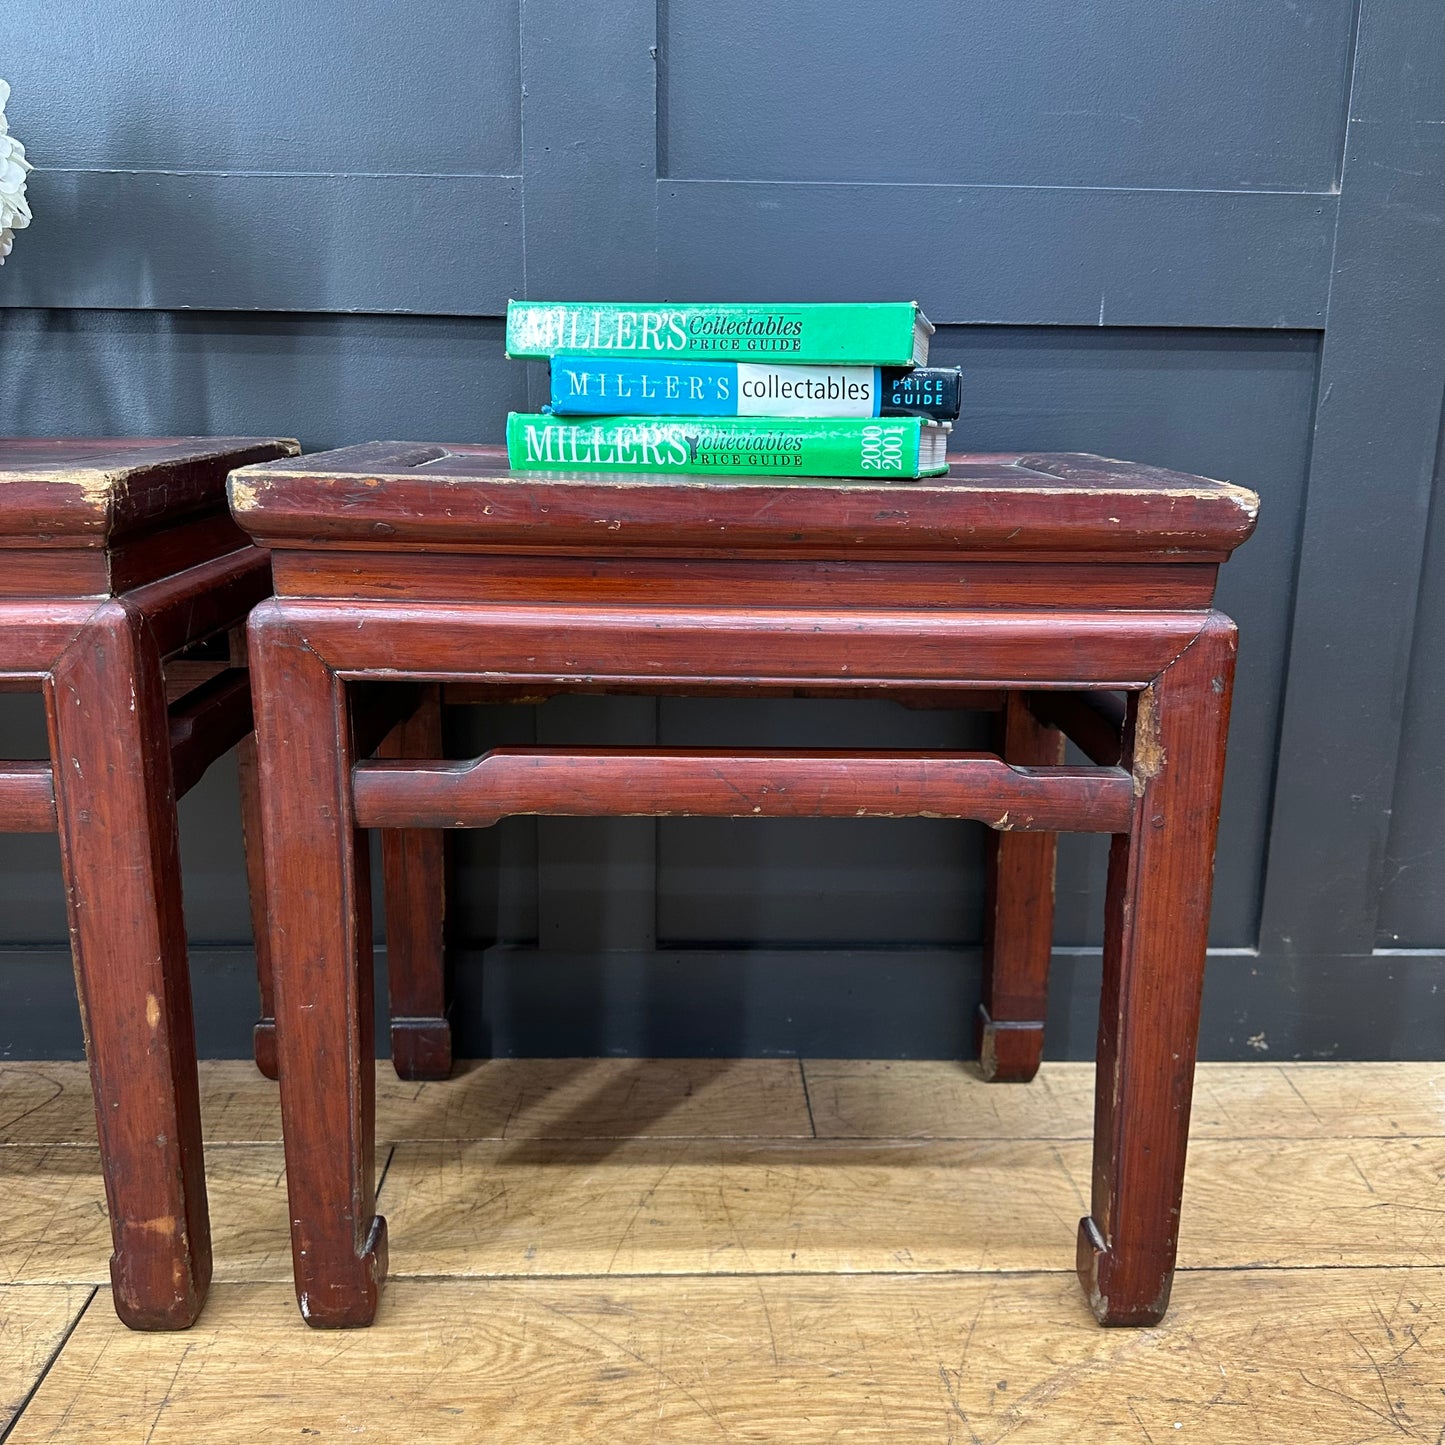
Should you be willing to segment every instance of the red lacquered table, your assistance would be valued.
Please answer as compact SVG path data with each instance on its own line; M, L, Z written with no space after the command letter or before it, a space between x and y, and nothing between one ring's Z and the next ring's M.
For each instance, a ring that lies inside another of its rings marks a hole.
M1055 831L1111 834L1091 1209L1079 1228L1077 1264L1093 1313L1106 1324L1154 1323L1166 1310L1174 1264L1235 645L1235 625L1212 607L1217 568L1254 528L1257 498L1230 484L1085 455L961 456L946 477L913 484L511 473L495 448L376 443L238 470L230 487L235 518L273 553L276 595L251 615L252 672L271 896L283 1115L298 1301L314 1326L370 1323L386 1267L386 1223L375 1212L369 910L362 828L433 841L442 828L487 826L505 815L939 816L977 819L993 828L984 999L977 1027L983 1068L990 1079L1029 1079L1040 1061L1050 943ZM477 759L447 760L417 736L376 759L367 752L395 718L376 704L379 683L406 683L390 706L409 715L439 682L493 690L857 694L999 710L998 754L893 751L499 748ZM1064 766L1064 738L1077 742L1090 764Z
M211 1261L176 825L176 801L225 750L250 743L251 711L243 647L230 663L228 634L271 589L267 559L234 524L225 505L225 478L230 467L295 453L296 443L280 439L194 438L151 440L0 440L0 689L43 693L51 756L42 761L0 763L0 830L59 833L77 985L84 1021L114 1245L111 1267L115 1308L125 1323L138 1328L184 1327L197 1317L210 1278ZM265 919L259 847L250 850L254 906ZM254 820L254 764L243 753L243 770Z

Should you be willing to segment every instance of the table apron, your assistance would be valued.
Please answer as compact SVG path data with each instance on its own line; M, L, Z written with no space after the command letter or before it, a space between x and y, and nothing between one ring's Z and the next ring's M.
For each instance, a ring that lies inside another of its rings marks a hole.
M332 671L346 678L409 678L638 684L713 683L779 687L819 681L850 688L1043 687L1141 688L1150 685L1220 614L1209 612L962 612L880 610L565 608L322 603L277 599L261 604L253 625L282 628L303 640Z
M103 605L103 600L28 599L0 602L0 691L33 691Z

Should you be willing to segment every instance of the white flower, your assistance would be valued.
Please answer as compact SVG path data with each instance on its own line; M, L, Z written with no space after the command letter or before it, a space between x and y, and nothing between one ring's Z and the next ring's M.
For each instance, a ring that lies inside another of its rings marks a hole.
M31 213L25 194L26 174L33 168L26 159L23 144L9 135L4 110L10 94L10 86L0 79L0 266L11 252L14 231L25 228L30 223Z

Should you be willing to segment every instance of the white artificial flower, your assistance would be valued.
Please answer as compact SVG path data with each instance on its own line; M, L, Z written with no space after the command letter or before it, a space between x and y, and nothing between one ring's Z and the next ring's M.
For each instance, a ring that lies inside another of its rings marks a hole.
M31 212L25 195L26 175L32 168L26 159L23 145L9 134L4 112L11 90L7 82L0 79L0 266L13 249L13 231L25 228L31 221Z

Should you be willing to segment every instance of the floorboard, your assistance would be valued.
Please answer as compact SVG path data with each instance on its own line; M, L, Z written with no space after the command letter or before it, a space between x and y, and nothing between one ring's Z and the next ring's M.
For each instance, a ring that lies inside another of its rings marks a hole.
M0 1438L24 1405L89 1302L95 1290L88 1285L0 1286Z
M1091 1138L1094 1066L1086 1063L1046 1063L1031 1085L1002 1087L984 1082L970 1066L948 1061L807 1061L802 1065L819 1138ZM1445 1067L1432 1063L1269 1063L1200 1065L1197 1073L1191 1120L1191 1138L1333 1139L1342 1135L1398 1137L1445 1135Z
M1445 1067L1432 1065L1207 1065L1200 1068L1172 1312L1157 1330L1100 1331L1086 1312L1069 1268L1089 1175L1092 1070L1049 1064L1033 1086L987 1086L961 1064L833 1061L508 1061L467 1066L450 1084L405 1085L381 1065L377 1105L393 1275L374 1329L337 1335L308 1331L292 1300L284 1170L275 1088L239 1061L202 1066L217 1283L199 1325L182 1335L134 1335L116 1321L108 1295L109 1238L84 1066L4 1063L0 1082L0 1440L203 1445L312 1437L440 1442L695 1441L1272 1442L1442 1441L1445 1429Z
M773 1137L808 1136L812 1131L799 1063L790 1059L728 1060L503 1060L460 1063L444 1089L399 1080L388 1061L376 1064L378 1140L481 1139L547 1134L555 1137L708 1136ZM96 1135L87 1066L77 1062L21 1063L0 1063L0 1145L96 1144ZM280 1143L281 1131L277 1086L257 1073L248 1060L207 1061L202 1071L202 1110L207 1143Z
M470 1141L396 1146L381 1205L389 1220L393 1269L423 1275L779 1272L982 1271L1068 1268L1078 1219L1086 1213L1091 1151L1083 1141L534 1141L514 1145ZM1238 1141L1203 1138L1191 1148L1181 1235L1181 1261L1191 1267L1445 1264L1445 1139L1361 1140L1330 1148L1314 1140Z
M1445 1277L1440 1270L1349 1270L1328 1275L1243 1271L1190 1277L1165 1328L1104 1332L1090 1318L1069 1275L667 1279L393 1282L371 1331L317 1335L300 1324L285 1286L221 1286L194 1330L169 1337L131 1334L96 1302L20 1420L11 1445L100 1440L185 1445L206 1441L365 1439L471 1445L481 1440L596 1443L868 1441L1112 1445L1127 1441L1292 1442L1326 1445L1438 1440L1445 1364Z

